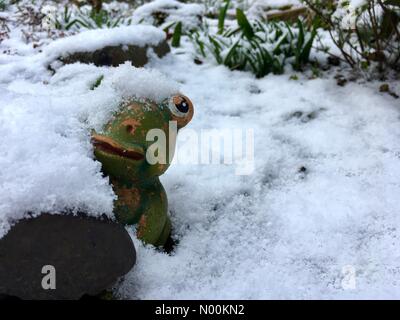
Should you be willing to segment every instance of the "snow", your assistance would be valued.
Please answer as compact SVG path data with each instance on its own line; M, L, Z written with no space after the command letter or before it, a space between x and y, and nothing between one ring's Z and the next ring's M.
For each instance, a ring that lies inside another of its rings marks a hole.
M259 5L265 8L278 8L285 7L290 5L295 6L299 6L302 4L301 1L297 0L257 0L253 2L252 5Z
M114 291L120 298L147 299L400 299L400 205L398 199L400 191L400 117L399 103L388 94L378 92L379 82L349 82L343 87L337 86L333 74L327 73L316 79L309 79L307 74L297 74L299 80L290 80L291 72L257 79L248 72L231 71L206 61L201 65L193 64L193 48L182 38L183 46L162 59L153 59L146 69L137 69L125 64L117 68L75 64L59 67L53 77L42 68L47 58L21 42L15 33L4 46L24 49L17 55L1 54L0 72L0 237L6 233L12 223L30 211L37 214L43 211L84 210L95 216L103 214L111 215L114 195L107 179L100 174L100 163L93 160L89 134L92 128L100 129L118 107L120 101L131 96L148 97L160 101L179 90L191 99L195 108L194 120L178 135L176 161L161 178L168 195L174 238L179 242L170 256L143 244L134 237L134 227L128 227L137 249L137 264ZM191 134L212 129L251 129L254 133L255 171L249 175L236 175L237 164L195 164L185 160L196 154L200 140L187 139ZM89 88L102 74L105 78L94 91ZM391 81L391 89L399 93L400 81ZM57 46L51 45L42 49L52 55Z
M93 216L107 215L112 218L113 201L115 197L107 178L102 177L100 164L93 160L92 149L90 142L90 129L100 130L123 100L134 97L151 99L161 101L178 92L178 86L155 70L138 69L126 63L116 68L99 68L89 65L74 64L61 67L53 77L49 79L47 84L25 80L10 79L9 85L0 85L2 99L0 111L0 147L3 152L0 158L0 238L6 234L12 224L19 219L44 212L59 213L68 210L75 213L81 210ZM102 74L105 78L95 90L90 90L91 86Z
M249 9L251 12L255 8L257 7L264 10L277 9L289 6L292 6L297 7L302 6L302 2L299 0L256 0L250 3Z
M161 27L170 25L175 22L181 21L184 30L189 30L198 27L201 21L200 21L199 17L204 15L205 9L203 5L192 3L184 3L174 0L155 0L138 7L133 14L133 23L145 23L154 25L157 21L154 15L160 13L166 14L165 21L161 25Z
M352 0L349 2L349 6L355 8L361 7L362 6L368 3L367 2L366 0Z
M293 8L303 7L302 1L298 0L254 0L249 6L246 14L250 17L265 17L265 12L278 12L277 10L283 9L287 10L290 6L291 10Z
M87 30L75 35L55 40L45 47L38 53L27 58L22 61L18 59L13 63L0 65L0 81L7 81L15 75L24 72L28 76L38 78L48 71L47 67L61 57L64 57L77 52L91 52L108 46L127 45L134 45L139 47L152 46L158 45L161 41L165 40L165 32L152 26L144 25L132 25L130 26L123 26L111 29L105 29ZM8 46L11 44L8 40L3 45Z
M333 78L309 80L302 75L298 81L289 80L290 74L279 76L270 75L258 81L248 73L230 71L223 67L209 64L195 65L189 55L178 49L179 54L151 65L182 84L182 92L192 99L195 107L195 116L190 124L180 133L176 157L180 157L179 146L187 144L190 151L196 149L196 145L184 140L184 130L196 130L230 128L254 128L256 169L251 176L237 176L233 165L173 165L161 179L167 191L175 237L180 241L172 255L161 253L134 240L138 255L137 264L117 290L121 297L139 299L308 299L399 298L400 224L398 196L400 189L398 178L400 171L400 149L399 104L395 99L377 92L377 82L372 85L350 83L343 88L337 86ZM355 288L346 284L349 271L355 273Z
M44 54L55 56L65 56L77 52L91 52L108 46L127 45L135 45L139 47L143 47L147 45L157 45L165 39L165 34L163 31L152 26L138 25L133 25L131 26L122 26L117 28L105 29L87 30L75 35L54 41L45 49Z

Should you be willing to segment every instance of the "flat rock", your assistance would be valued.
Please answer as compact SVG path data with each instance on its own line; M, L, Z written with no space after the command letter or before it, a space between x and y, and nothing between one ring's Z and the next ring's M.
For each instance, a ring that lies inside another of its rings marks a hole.
M131 61L135 67L143 67L148 61L148 56L147 49L152 48L155 54L160 58L166 55L170 51L170 47L165 39L156 46L149 46L149 45L142 47L134 45L127 45L109 46L90 52L76 52L66 57L60 58L63 63L68 64L77 62L86 63L92 63L98 66L117 66L127 61Z
M84 294L95 295L110 287L122 276L132 268L136 260L135 248L129 235L123 226L107 219L99 219L83 216L42 214L38 217L20 220L0 241L0 294L14 296L24 299L80 299ZM48 265L53 266L55 271L55 289L43 289L41 280L50 275L49 271L42 273L43 267Z

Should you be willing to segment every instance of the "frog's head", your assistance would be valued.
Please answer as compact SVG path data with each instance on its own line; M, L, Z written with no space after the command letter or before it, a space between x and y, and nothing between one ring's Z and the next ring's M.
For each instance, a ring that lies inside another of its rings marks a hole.
M194 111L192 103L186 96L180 95L176 95L158 104L152 101L146 100L132 100L128 103L125 103L109 122L105 126L102 133L92 132L92 142L94 146L94 152L96 159L102 163L102 171L118 181L129 184L135 181L142 181L163 174L169 166L169 154L174 152L175 145L167 147L170 141L175 141L175 137L170 138L170 134L175 134L169 130L169 125L170 121L176 121L176 126L178 130L183 127L191 120ZM159 129L163 131L165 135L166 149L166 163L159 163L151 164L146 157L148 149L156 141L147 141L146 136L151 129Z

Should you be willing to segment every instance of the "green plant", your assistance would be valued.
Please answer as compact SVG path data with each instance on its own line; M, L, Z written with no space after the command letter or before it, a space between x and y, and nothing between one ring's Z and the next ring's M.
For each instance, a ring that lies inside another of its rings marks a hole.
M4 11L5 10L7 5L7 1L5 0L0 0L0 11Z
M94 83L90 86L90 90L93 90L99 86L104 78L104 76L102 75L98 77Z
M347 63L354 69L364 71L371 70L372 65L377 67L372 70L378 70L381 75L388 69L400 71L400 0L367 0L361 5L355 8L349 1L331 2L327 3L321 0L303 0L317 15L329 33L334 44L340 51L341 55L336 57Z
M56 16L53 19L53 23L55 28L58 29L62 29L69 30L71 26L75 23L75 19L74 21L71 21L72 12L71 11L69 8L69 6L65 5L64 8L63 12L60 15L60 17Z
M53 23L56 29L62 30L85 29L112 28L117 27L121 25L130 25L132 21L130 18L125 18L121 12L110 12L104 9L96 10L83 10L69 5L65 5L62 12L58 12L53 19Z
M270 22L268 23L257 20L250 22L242 10L236 9L237 28L225 28L224 24L226 12L229 2L228 0L220 10L218 22L218 29L217 33L210 33L207 27L203 29L205 30L193 32L191 38L198 52L205 58L210 53L218 64L224 64L232 70L250 70L258 77L262 77L270 73L278 74L283 73L286 64L290 63L295 70L300 70L308 63L311 49L316 33L316 26L314 25L311 31L307 29L302 21L298 20L297 24L293 26L283 22Z
M228 8L230 4L230 0L227 0L225 3L225 4L220 10L218 18L218 34L222 34L223 30L224 30L225 20Z
M180 41L182 33L182 23L180 22L178 22L175 27L174 32L172 38L171 46L172 45L174 47L179 47L180 45Z
M111 28L119 26L120 22L121 22L122 18L121 16L116 18L112 17L109 13L108 11L100 9L101 10L97 11L93 10L89 15L81 15L79 20L78 21L79 25L80 24L84 27L89 29L104 28Z

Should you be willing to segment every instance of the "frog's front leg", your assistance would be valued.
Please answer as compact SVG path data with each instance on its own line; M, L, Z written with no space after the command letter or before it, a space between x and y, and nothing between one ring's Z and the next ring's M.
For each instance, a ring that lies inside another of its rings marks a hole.
M154 184L147 186L144 192L144 207L138 224L137 233L137 237L147 243L152 244L155 246L160 246L164 245L171 231L171 224L168 215L168 203L166 193L158 178Z
M164 245L171 231L171 224L168 215L168 203L166 193L158 178L130 187L122 186L117 183L113 183L114 190L118 197L114 206L114 213L119 222L126 224L138 224L137 231L137 237L146 243L156 246L160 246Z

